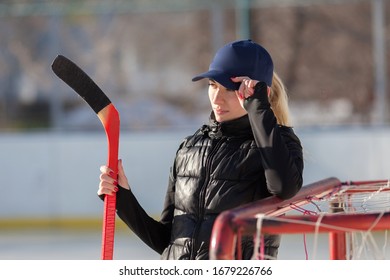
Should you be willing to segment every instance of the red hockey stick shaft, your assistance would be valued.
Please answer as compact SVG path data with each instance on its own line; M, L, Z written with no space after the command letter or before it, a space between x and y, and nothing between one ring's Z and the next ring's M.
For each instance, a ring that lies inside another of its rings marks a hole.
M117 164L118 166L119 133L119 115L112 102L99 112L98 116L104 127L107 136L108 148L108 160L107 164L110 169L113 170L116 179L118 171ZM116 205L116 194L112 195L106 195L104 201L103 229L102 234L102 247L101 258L104 260L112 260L113 258L115 227Z

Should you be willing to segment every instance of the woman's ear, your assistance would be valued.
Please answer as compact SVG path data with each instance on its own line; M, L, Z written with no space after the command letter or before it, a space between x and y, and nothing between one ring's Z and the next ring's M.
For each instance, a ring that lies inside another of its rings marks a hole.
M235 90L236 95L240 98L238 99L242 99L240 100L244 99L243 95L239 90Z

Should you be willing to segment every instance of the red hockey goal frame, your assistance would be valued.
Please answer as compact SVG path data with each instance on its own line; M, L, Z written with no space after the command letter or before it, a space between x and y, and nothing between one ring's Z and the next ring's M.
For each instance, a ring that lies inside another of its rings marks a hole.
M320 199L338 192L345 186L359 186L381 184L388 184L388 180L348 182L343 183L337 178L332 177L308 185L303 187L297 195L292 198L287 200L283 200L276 197L270 197L257 202L253 203L221 213L217 219L214 225L211 238L210 253L210 259L241 259L241 242L239 242L242 236L256 234L258 217L259 213L265 217L276 217L284 214L292 210L292 206L300 206L308 204L314 199ZM390 212L381 211L383 212L357 213L347 213L327 214L318 216L296 215L288 215L274 219L262 219L261 234L323 233L325 232L329 233L329 245L330 259L346 259L347 255L346 248L346 232L370 230L373 231L390 229ZM360 188L355 188L351 187L344 191L349 193L366 192L372 192L376 189ZM386 188L385 191L390 191L390 188ZM298 223L303 220L306 223Z

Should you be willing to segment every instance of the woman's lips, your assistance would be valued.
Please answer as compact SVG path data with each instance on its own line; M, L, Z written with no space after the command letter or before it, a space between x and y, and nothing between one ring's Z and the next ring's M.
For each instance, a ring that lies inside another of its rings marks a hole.
M215 109L215 113L219 115L222 115L228 113L228 111L226 110L219 109Z

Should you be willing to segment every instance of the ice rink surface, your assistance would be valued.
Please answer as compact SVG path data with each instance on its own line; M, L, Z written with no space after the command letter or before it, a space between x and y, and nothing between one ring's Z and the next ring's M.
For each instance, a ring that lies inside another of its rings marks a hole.
M101 249L101 232L97 231L77 231L53 229L51 230L4 231L0 231L0 260L99 260ZM121 260L159 260L159 255L147 246L134 235L127 231L121 230L115 236L114 259ZM293 259L304 260L305 256L304 235L292 235L282 238L282 242L279 252L279 258L284 260ZM307 235L306 246L309 255L309 259L328 259L327 237L320 235L318 239L318 246L317 250L313 250L314 239Z

